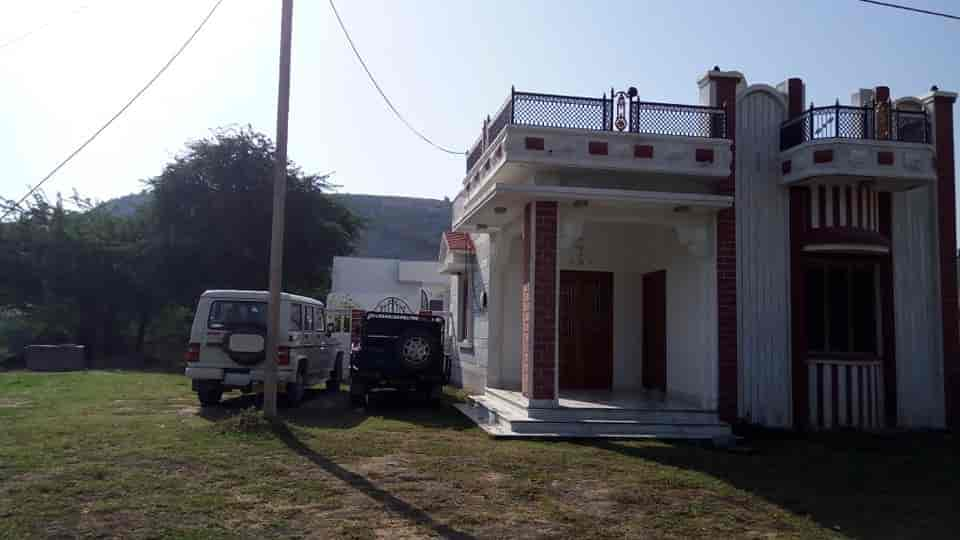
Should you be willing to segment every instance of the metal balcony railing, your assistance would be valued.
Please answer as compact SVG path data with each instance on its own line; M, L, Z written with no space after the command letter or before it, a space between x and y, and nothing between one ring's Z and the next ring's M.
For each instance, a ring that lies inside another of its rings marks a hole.
M810 141L835 138L844 139L890 140L903 142L926 143L930 142L930 124L925 112L893 109L882 110L871 107L842 106L838 104L833 106L819 107L811 107L798 116L783 123L780 132L780 147L782 151Z
M724 108L638 101L634 88L627 92L611 92L610 97L595 98L511 91L510 96L492 119L488 117L484 123L480 137L467 154L466 168L469 173L485 150L508 124L527 126L589 130L594 131L613 131L660 135L714 138L727 138L726 113Z

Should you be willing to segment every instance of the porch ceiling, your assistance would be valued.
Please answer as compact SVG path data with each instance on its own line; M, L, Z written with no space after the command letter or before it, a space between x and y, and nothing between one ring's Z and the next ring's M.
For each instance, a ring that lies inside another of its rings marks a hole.
M481 232L498 230L519 217L527 203L534 201L554 201L572 204L577 201L587 201L592 209L600 208L609 209L611 220L619 215L627 218L629 210L645 208L672 211L678 210L699 214L710 213L733 206L733 196L708 194L576 187L497 183L473 205L454 226L455 231Z

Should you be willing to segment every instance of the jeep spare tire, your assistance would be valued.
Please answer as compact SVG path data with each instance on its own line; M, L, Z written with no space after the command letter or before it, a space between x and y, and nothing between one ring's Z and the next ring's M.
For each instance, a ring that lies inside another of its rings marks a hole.
M398 356L404 367L412 371L420 371L425 369L430 366L433 357L437 348L434 338L428 332L418 329L409 329L400 338L398 344Z
M223 339L223 349L232 360L239 365L250 366L260 363L265 358L265 351L266 331L260 326L256 325L232 326Z

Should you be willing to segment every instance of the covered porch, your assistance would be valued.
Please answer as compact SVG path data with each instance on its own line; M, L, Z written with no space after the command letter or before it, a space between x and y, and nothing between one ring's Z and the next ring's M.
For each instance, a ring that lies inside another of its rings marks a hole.
M729 434L729 427L718 420L718 330L716 241L717 212L731 205L731 197L704 193L654 192L541 185L496 185L488 199L458 225L487 233L489 240L488 348L484 392L463 410L489 432L499 436L638 436L710 438Z

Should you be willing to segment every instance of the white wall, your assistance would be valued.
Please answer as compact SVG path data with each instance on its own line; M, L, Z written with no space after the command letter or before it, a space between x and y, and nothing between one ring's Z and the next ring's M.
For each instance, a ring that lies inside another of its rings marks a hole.
M896 342L898 425L902 427L928 427L941 428L945 426L942 339L939 296L938 247L936 225L936 196L933 186L892 195L893 237L892 241Z
M404 299L412 310L419 310L421 303L421 288L426 287L433 289L447 282L446 277L439 272L439 263L432 261L401 261L394 259L387 259L352 257L334 257L332 273L331 294L349 296L361 309L372 310L380 300L392 296ZM440 295L446 298L446 292Z
M476 301L469 300L469 311L472 317L473 333L472 341L468 343L458 343L455 347L453 358L452 374L453 382L470 391L479 392L486 386L489 350L489 339L488 310L483 309L480 295L486 291L489 298L489 287L491 276L490 256L491 252L490 238L488 234L472 234L472 238L476 252L476 257L468 259L469 266L468 271L470 278L480 285L471 288L471 294L478 294ZM450 278L450 311L454 314L453 325L457 326L463 300L460 296L459 276L455 275Z
M761 85L748 87L739 97L737 104L736 205L738 327L739 417L771 427L788 427L792 426L791 340L790 283L789 190L780 183L779 156L779 129L787 114L785 105L775 90Z
M718 335L715 262L713 258L699 258L688 255L682 255L674 257L666 268L667 292L667 393L679 396L703 408L713 410L717 408L717 343Z

